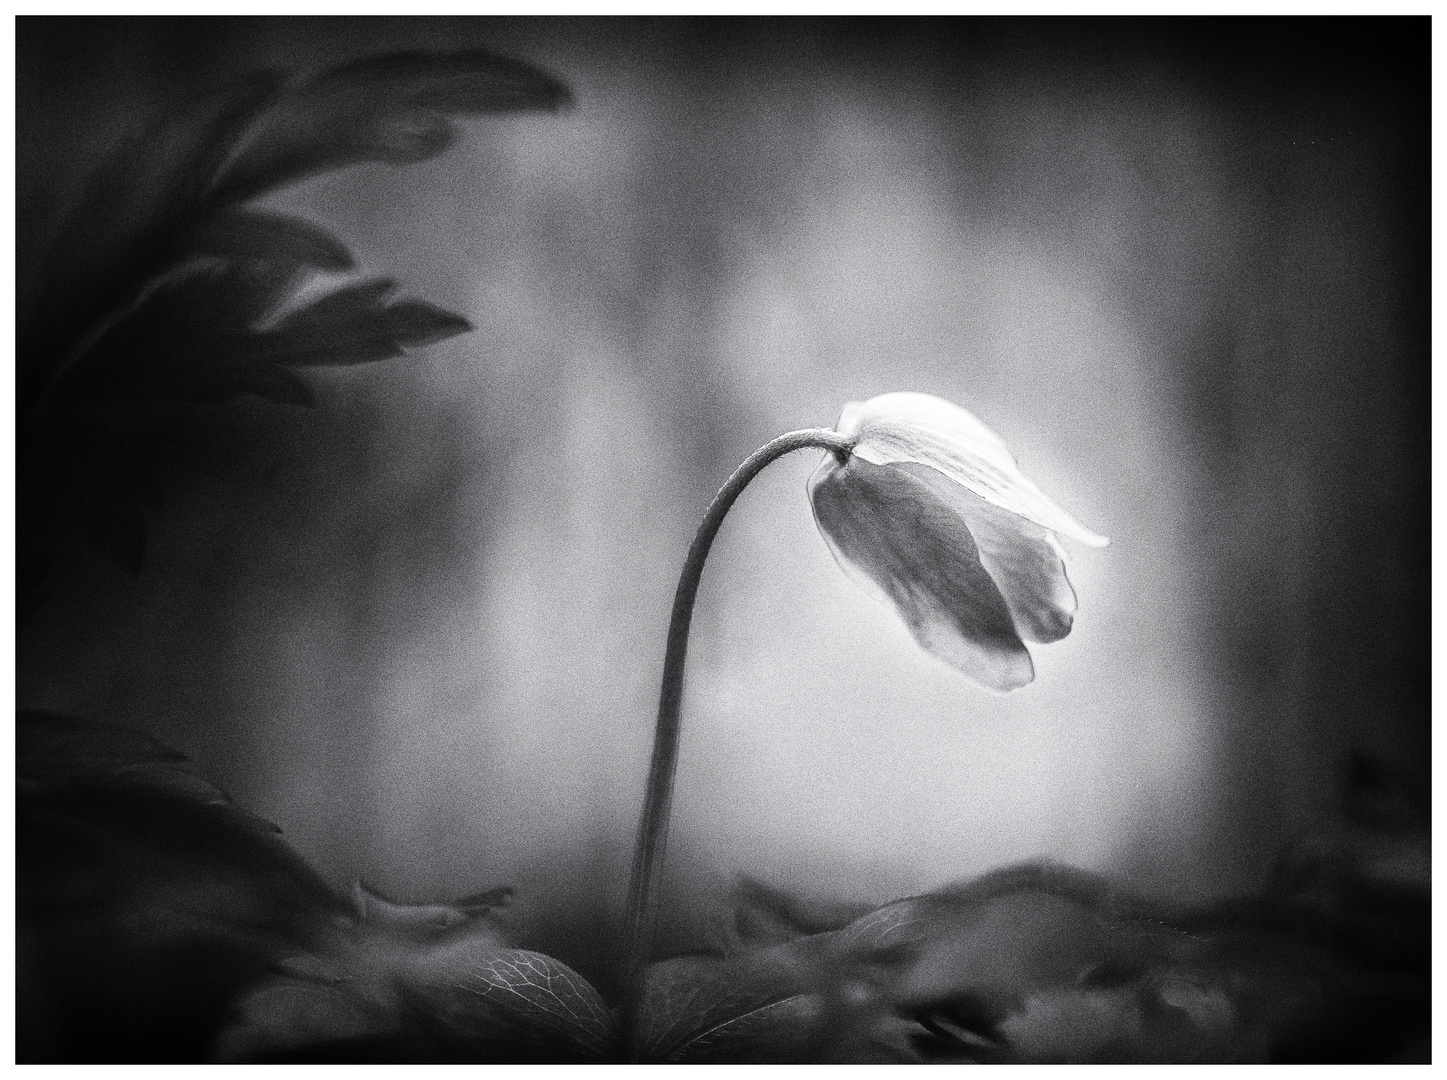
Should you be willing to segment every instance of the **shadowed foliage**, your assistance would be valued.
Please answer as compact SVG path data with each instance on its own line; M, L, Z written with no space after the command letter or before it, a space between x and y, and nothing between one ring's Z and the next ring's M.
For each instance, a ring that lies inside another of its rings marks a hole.
M48 579L68 532L78 530L131 574L139 573L146 553L146 508L157 506L177 449L164 438L177 406L215 405L247 393L280 404L313 405L313 392L294 369L386 360L470 329L466 320L420 300L393 300L390 280L357 281L299 306L296 290L312 274L348 272L354 261L344 244L312 223L244 206L248 200L316 173L364 161L416 162L440 153L454 140L453 116L562 107L569 98L562 84L528 64L476 49L449 53L401 53L344 64L306 79L271 70L217 89L127 138L98 164L26 288L18 329L18 611L22 626L46 599Z
M360 885L353 904L336 896L277 833L182 766L182 757L139 732L39 711L21 713L19 727L19 1057L27 1061L548 1062L790 1063L825 1062L1225 1062L1417 1060L1427 1052L1429 909L1423 808L1393 784L1389 818L1310 840L1286 856L1272 885L1257 897L1202 909L1169 912L1122 893L1098 875L1046 863L1025 864L858 914L845 907L806 903L755 882L741 884L730 929L718 952L664 959L646 973L636 1046L624 1047L608 1004L583 977L556 958L510 945L499 912L511 890L499 889L454 902L400 904ZM1348 798L1381 804L1383 785L1357 777Z

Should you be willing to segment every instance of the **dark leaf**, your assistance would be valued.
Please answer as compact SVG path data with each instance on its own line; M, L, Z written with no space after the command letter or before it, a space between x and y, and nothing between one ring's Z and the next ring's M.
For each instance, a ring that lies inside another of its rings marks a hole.
M479 50L436 54L404 53L349 63L289 86L283 73L267 71L187 100L184 107L132 133L103 155L68 218L43 255L27 259L17 329L20 534L25 550L53 552L76 525L124 568L137 573L144 559L147 494L129 483L110 485L127 447L98 436L81 440L95 453L88 458L71 436L78 410L146 402L224 402L244 394L288 405L315 405L315 394L287 366L354 364L390 358L471 329L464 319L421 301L386 302L390 283L362 283L279 319L304 273L351 268L352 256L334 236L306 221L235 204L270 187L358 160L416 160L440 151L453 137L450 116L558 106L568 99L565 87L532 66ZM22 624L45 602L48 571L30 558L20 566L17 611Z
M1046 860L1035 860L1001 868L971 880L947 886L932 893L931 897L962 902L979 901L1011 893L1026 891L1038 892L1070 900L1108 915L1125 917L1142 911L1142 905L1113 886L1101 875Z
M415 162L442 152L454 137L449 115L556 108L567 100L566 87L531 65L480 50L445 53L402 53L343 64L296 86L275 105L227 169L212 193L218 201L237 202L312 174L363 161Z
M389 1061L388 1044L397 1040L386 1015L378 1012L372 1003L343 985L306 979L273 977L247 992L234 1009L211 1051L212 1060L223 1062L332 1061L352 1060L373 1064Z
M789 893L749 878L741 878L734 888L732 916L726 934L725 949L732 954L752 951L819 933L840 929L864 913L860 906L806 901Z
M472 330L471 324L462 317L421 300L402 300L390 306L387 310L388 325L400 343L409 347L422 347Z
M127 316L114 323L67 374L61 392L66 403L139 400L219 402L247 393L283 404L315 405L314 392L284 366L352 365L397 357L406 351L470 329L465 320L419 300L385 303L396 285L381 278L341 288L290 314L268 329L258 329L258 324L280 303L294 275L277 264L240 263L221 266L200 264L159 284Z
M253 210L229 210L209 218L192 235L188 246L195 255L226 257L335 271L350 270L355 263L347 248L327 231L309 222L283 214Z
M455 901L455 906L471 915L496 910L507 905L513 898L515 891L512 886L502 886Z
M471 329L466 320L421 301L407 300L388 305L384 302L395 286L393 282L383 279L363 282L330 293L314 303L287 316L275 327L260 335L259 349L274 363L300 367L359 364L401 356L407 347L425 345Z
M103 322L130 308L154 280L196 255L223 254L338 270L352 265L349 253L321 229L277 215L228 209L268 188L361 160L415 161L442 151L453 138L449 115L556 107L568 98L563 85L530 65L476 50L439 54L407 53L349 63L283 90L284 76L268 71L204 97L124 142L96 171L88 189L31 281L21 307L19 338L21 411L28 416L81 340ZM433 340L457 330L430 330L431 339L398 329L406 342Z
M185 756L165 746L158 740L139 730L97 722L69 714L45 710L21 710L17 717L16 740L16 766L19 777L40 779L56 779L103 774L136 765L187 760Z
M826 1006L816 969L825 945L821 937L736 958L683 957L654 964L647 972L640 1013L637 1054L640 1061L664 1063L791 1063L816 1059Z
M331 292L290 316L291 320L315 320L323 324L342 322L358 317L362 314L383 308L386 301L397 288L394 280L383 278L361 281Z
M97 401L221 401L257 387L294 398L296 391L253 371L267 366L264 358L256 356L252 345L257 336L251 325L279 301L291 283L293 272L238 265L198 264L157 284L134 308L108 327L83 357L66 372L58 396L66 405Z
M1362 1045L1380 1046L1424 1024L1425 977L1375 947L1368 962L1341 947L1344 920L1335 915L1319 933L1291 899L1267 897L1209 914L1159 916L1095 875L1047 864L1029 864L992 874L971 883L885 905L831 936L832 981L857 990L833 996L840 1003L875 997L875 1005L855 1010L844 1030L883 1032L872 1043L898 1046L900 1032L919 1060L966 1062L1216 1062L1290 1060L1308 1046L1337 1045L1357 1047L1336 1060L1350 1060ZM1332 1039L1353 1014L1372 1015L1374 1034ZM1425 940L1425 903L1416 921L1419 948ZM857 1046L848 1059L861 1060Z
M387 898L362 882L357 882L354 898L359 918L364 922L400 933L426 934L455 929L485 919L507 902L513 892L512 887L504 887L451 903L401 903Z
M187 108L126 139L96 167L87 189L52 245L33 280L24 283L33 299L23 305L18 325L18 349L21 373L19 400L22 413L28 412L39 392L55 377L75 344L111 314L129 307L147 285L184 255L184 241L205 217L200 200L205 189L242 134L284 80L280 73L265 71L191 102Z
M405 52L359 60L333 70L329 77L334 86L374 86L387 88L399 101L449 114L481 114L533 110L555 110L569 103L569 92L562 84L532 64L479 49L441 53Z
M961 999L994 1003L1003 1011L1042 987L1128 982L1151 968L1183 962L1199 951L1199 942L1160 921L1122 916L1098 893L1073 880L1066 889L1036 868L1025 868L994 881L989 877L970 887L894 902L856 921L837 935L837 946L844 954L862 961L874 960L892 968L892 994L905 1005Z
M45 711L18 716L17 867L17 933L24 959L18 972L19 992L27 1006L17 1041L22 1061L154 1061L203 1059L229 1007L248 985L289 955L320 949L346 911L336 897L270 826L231 804L223 791L179 767L180 756L142 733Z
M868 960L883 957L891 959L912 955L942 922L959 911L959 905L934 897L919 897L897 901L861 916L840 931L834 946L841 953Z
M317 404L315 394L305 381L287 369L273 364L264 364L245 369L245 374L236 384L239 392L248 392L274 403L313 407Z
M175 797L209 806L226 808L227 815L237 824L271 834L281 831L273 824L236 806L227 792L181 765L189 759L144 732L49 710L23 710L18 714L16 738L18 779L38 783L63 782L92 789L129 789L142 795Z
M278 261L258 261L241 260L229 262L216 273L216 288L228 294L220 305L228 321L249 330L270 320L287 304L306 275L307 269L297 264Z
M333 950L328 960L287 964L290 972L267 981L246 997L219 1043L217 1058L228 1061L299 1061L522 1062L579 1063L604 1061L611 1044L611 1019L600 997L588 982L565 965L543 954L500 946L484 925L475 924L442 940L373 922L359 924L341 950Z

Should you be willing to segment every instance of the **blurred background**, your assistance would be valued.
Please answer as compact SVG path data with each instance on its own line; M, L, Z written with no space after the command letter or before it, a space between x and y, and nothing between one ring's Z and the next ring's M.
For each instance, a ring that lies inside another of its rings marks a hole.
M1039 855L1101 872L1144 894L1189 903L1251 891L1291 840L1334 823L1355 752L1424 794L1428 783L1428 37L1426 20L736 22L727 20L22 19L17 32L19 292L103 148L194 93L265 64L304 70L388 50L483 45L541 64L573 88L571 111L471 120L450 152L412 167L361 166L295 186L267 203L326 226L355 251L362 271L467 317L477 329L400 361L309 374L322 405L309 411L252 400L198 409L208 455L153 516L146 567L135 579L81 545L66 550L51 599L17 639L18 702L140 727L188 754L243 804L277 823L329 881L422 901L514 884L517 935L606 982L651 737L668 611L685 550L709 497L744 455L783 430L833 424L843 403L892 390L922 390L966 405L1002 436L1040 487L1112 546L1070 551L1080 613L1069 638L1035 650L1037 681L1007 698L981 692L916 647L904 626L839 572L814 527L804 490L813 454L777 462L739 500L710 558L696 615L664 909L673 947L699 943L737 873L823 900L877 903Z

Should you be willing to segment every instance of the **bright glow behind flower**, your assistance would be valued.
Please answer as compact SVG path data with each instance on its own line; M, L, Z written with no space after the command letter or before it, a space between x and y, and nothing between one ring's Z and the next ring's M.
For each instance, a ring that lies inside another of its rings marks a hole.
M837 431L858 439L845 465L830 454L811 478L808 488L817 524L839 563L857 580L895 605L921 646L987 688L1006 693L1031 681L1035 672L1024 640L1047 644L1065 637L1071 629L1077 600L1065 572L1065 554L1054 534L1059 533L1096 547L1109 541L1085 528L1038 490L1020 471L1005 444L969 412L942 399L918 393L891 393L845 407Z

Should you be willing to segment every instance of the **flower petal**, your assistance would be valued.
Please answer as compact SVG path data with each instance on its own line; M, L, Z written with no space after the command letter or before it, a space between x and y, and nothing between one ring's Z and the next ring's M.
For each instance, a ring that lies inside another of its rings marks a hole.
M1069 635L1077 605L1077 598L1067 576L1065 553L1053 534L1033 521L992 504L932 468L914 463L893 465L926 483L962 515L975 541L980 562L990 574L1008 606L1022 639L1048 645Z
M992 504L1032 520L1043 528L1069 536L1091 546L1107 546L1108 539L1085 528L1047 497L1020 471L1005 444L971 413L943 399L920 393L897 392L881 395L862 403L850 403L842 412L838 432L859 437L853 453L875 464L914 462L933 468Z
M980 684L1004 694L1033 680L1033 665L999 589L980 562L974 540L961 515L927 483L895 467L877 465L853 455L842 467L831 455L810 479L809 492L816 522L837 560L855 579L866 578L893 603L921 646Z

